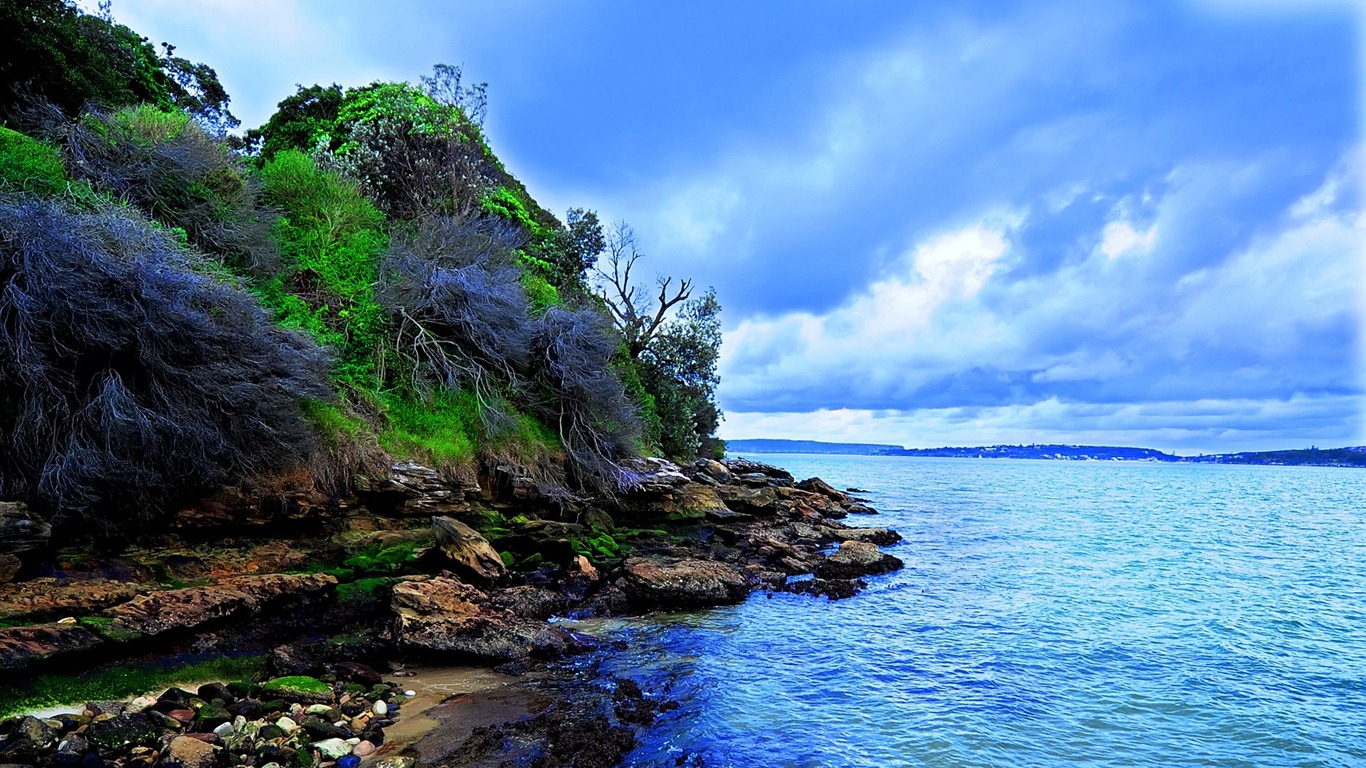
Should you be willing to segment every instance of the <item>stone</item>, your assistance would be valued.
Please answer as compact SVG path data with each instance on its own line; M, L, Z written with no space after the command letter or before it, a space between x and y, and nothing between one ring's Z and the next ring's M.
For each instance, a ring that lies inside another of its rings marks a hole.
M872 543L860 541L844 541L834 554L830 555L815 568L815 576L824 579L849 579L884 573L902 568L904 564L900 559L882 552Z
M266 697L273 698L277 697L305 704L332 704L336 696L330 686L314 677L299 675L272 678L261 685ZM299 717L303 714L302 706L299 708Z
M26 739L37 749L45 750L56 744L60 736L60 732L50 724L31 716L24 716L18 723L11 732L11 739L16 737Z
M338 680L359 683L369 687L382 682L382 677L377 671L367 665L355 662L343 662L332 665L331 670L336 675Z
M284 716L275 721L275 726L281 729L284 733L289 734L299 730L299 724L288 716ZM262 732L263 738L265 733L264 728Z
M158 701L155 697L147 696L140 696L131 700L125 707L125 712L133 714L143 712L154 706Z
M336 764L337 768L358 768L361 763L361 758L353 754L349 754L338 758Z
M740 603L749 592L750 586L738 568L732 565L713 561L688 559L674 562L642 558L630 558L624 564L624 590L631 603L637 607L666 608L691 607Z
M235 701L236 697L230 692L224 684L216 682L212 682L200 686L197 691L198 697L207 702L211 702L221 699L224 704L229 704Z
M377 760L368 767L371 768L414 768L416 762L415 758L404 756L389 756Z
M322 757L331 760L336 760L341 757L348 755L351 751L351 746L346 743L345 740L338 738L332 738L312 743L312 746L318 750Z
M178 736L171 740L162 759L162 764L170 768L213 768L216 760L216 750L214 746L199 740L185 736Z
M225 739L236 732L231 723L225 722L213 728L212 733L221 739Z
M14 670L51 657L90 649L101 644L102 640L85 627L78 624L54 624L0 627L0 668Z
M151 746L157 742L160 732L146 715L141 713L118 715L106 720L97 720L90 725L86 733L86 737L94 748L103 756L113 756L136 746Z
M14 501L0 501L0 553L13 554L46 548L52 533L51 525L38 514L31 511L25 503Z
M499 554L482 535L467 525L453 518L437 516L432 518L432 527L436 542L436 548L459 575L484 583L495 583L507 577L507 569Z
M880 546L888 546L902 541L902 537L895 531L887 528L845 528L833 530L833 534L839 541L861 541L870 543Z
M493 597L493 603L498 607L520 618L545 620L563 611L566 607L566 600L560 595L546 588L529 585L523 585L502 590Z
M206 703L196 713L195 722L197 729L204 731L212 731L221 724L228 724L230 729L233 716L223 707L217 704Z
M377 748L374 744L366 740L361 740L352 748L352 754L358 757L366 757L374 753Z
M13 580L19 573L23 566L23 562L16 555L8 553L0 553L0 585L6 584Z
M377 717L385 717L388 713L388 706L386 702L382 700L378 700L372 706L372 710Z

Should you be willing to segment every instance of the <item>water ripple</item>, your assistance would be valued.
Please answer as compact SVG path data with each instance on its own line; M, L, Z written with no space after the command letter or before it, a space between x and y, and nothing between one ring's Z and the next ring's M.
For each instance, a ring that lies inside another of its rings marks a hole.
M874 489L867 495L884 514L869 524L896 526L906 539L892 550L907 562L906 570L870 580L870 589L855 599L830 604L792 595L757 597L738 607L611 624L633 649L611 661L614 673L635 676L684 700L686 707L667 716L631 759L636 766L672 766L685 754L701 754L706 766L1366 766L1366 485L1366 473L1334 469L797 456L778 461L800 476L819 475L836 485Z

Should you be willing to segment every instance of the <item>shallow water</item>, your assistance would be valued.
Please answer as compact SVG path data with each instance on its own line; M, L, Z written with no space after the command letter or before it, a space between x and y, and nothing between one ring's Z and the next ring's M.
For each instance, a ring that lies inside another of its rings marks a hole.
M632 757L633 765L674 765L682 754L700 754L706 766L1366 766L1366 471L1322 468L867 457L760 456L801 476L819 475L834 485L861 487L883 515L849 522L896 527L907 540L890 550L907 562L905 571L871 579L867 593L836 604L795 595L757 596L737 607L613 622L593 629L631 639L631 651L609 659L610 671L669 689L687 705L667 718Z

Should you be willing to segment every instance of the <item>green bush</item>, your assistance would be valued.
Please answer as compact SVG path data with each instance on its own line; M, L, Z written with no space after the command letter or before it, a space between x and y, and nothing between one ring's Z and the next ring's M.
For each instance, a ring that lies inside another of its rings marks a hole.
M58 194L66 186L66 174L60 151L19 132L0 126L0 188L6 187L31 194L48 196Z

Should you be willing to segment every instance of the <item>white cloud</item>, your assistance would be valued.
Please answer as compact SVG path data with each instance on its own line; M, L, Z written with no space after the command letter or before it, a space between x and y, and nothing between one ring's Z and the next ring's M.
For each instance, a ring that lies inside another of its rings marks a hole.
M1146 252L1152 249L1157 237L1157 229L1155 225L1143 232L1138 232L1130 221L1113 221L1104 227L1100 250L1105 256L1112 260L1136 251Z

